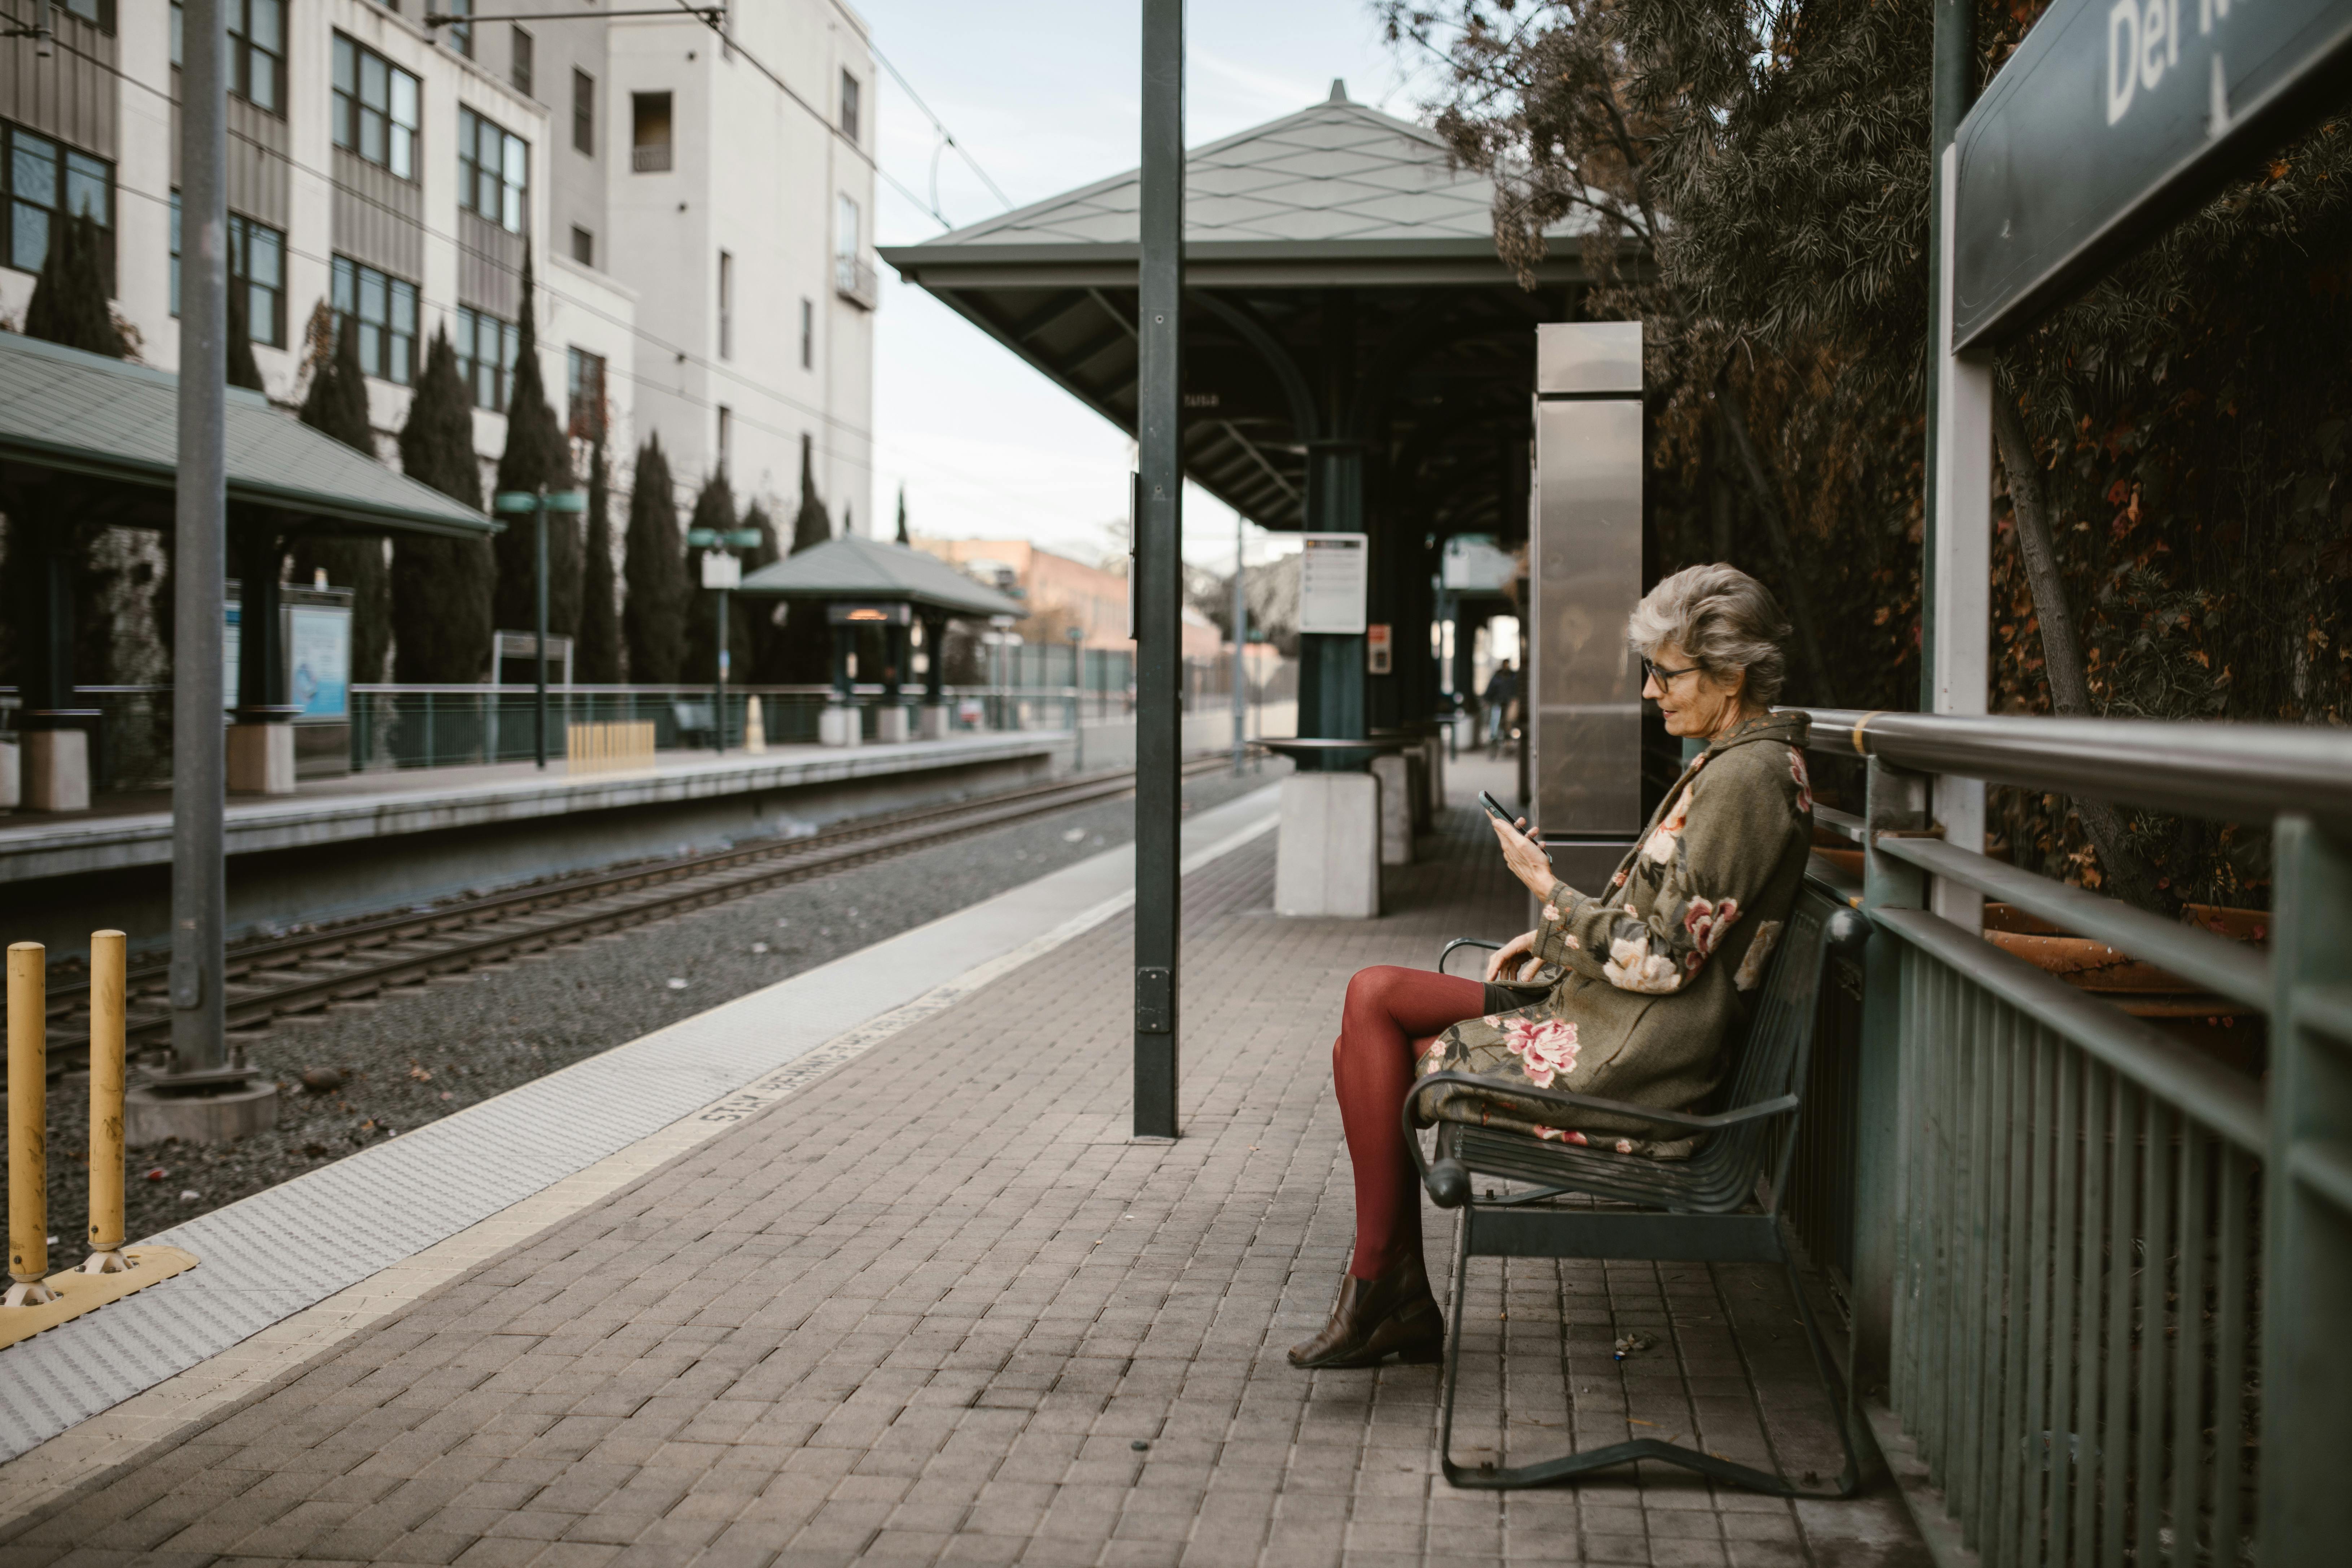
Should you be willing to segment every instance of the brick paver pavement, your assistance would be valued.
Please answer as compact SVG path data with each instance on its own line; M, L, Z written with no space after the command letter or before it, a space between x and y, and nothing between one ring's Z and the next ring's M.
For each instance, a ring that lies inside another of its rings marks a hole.
M1434 1368L1297 1373L1282 1350L1318 1326L1345 1259L1352 1216L1327 1053L1346 975L1370 962L1427 963L1445 935L1512 930L1525 913L1474 810L1455 809L1420 865L1391 876L1391 916L1376 922L1277 921L1269 911L1274 840L1263 839L1191 879L1186 916L1184 1138L1171 1145L1128 1142L1128 921L1113 921L853 1062L816 1086L315 1360L278 1386L1 1534L0 1567L309 1560L589 1568L870 1563L1236 1564L1557 1562L1748 1565L1925 1562L1894 1495L1793 1507L1656 1470L1537 1493L1457 1493L1436 1472ZM1639 1435L1691 1436L1733 1457L1835 1469L1826 1411L1783 1288L1760 1268L1482 1263L1473 1270L1460 1447L1518 1458ZM1610 1344L1629 1332L1654 1342L1616 1363ZM1433 1273L1451 1229L1430 1210Z

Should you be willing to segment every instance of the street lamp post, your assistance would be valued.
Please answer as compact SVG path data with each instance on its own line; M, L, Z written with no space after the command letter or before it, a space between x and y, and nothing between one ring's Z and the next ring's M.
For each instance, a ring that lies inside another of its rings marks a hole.
M722 756L727 749L726 694L730 661L729 611L729 592L740 582L740 561L733 551L758 547L761 535L757 529L714 530L694 529L688 533L688 546L702 550L702 586L715 591L714 749Z
M1066 636L1073 650L1073 668L1072 728L1074 742L1074 773L1084 772L1083 721L1084 670L1083 629L1074 625L1066 628Z
M496 510L503 514L532 514L535 532L535 751L537 767L545 770L549 753L548 714L549 568L547 533L548 513L578 514L585 510L585 494L576 489L551 492L543 483L531 491L499 491L493 500Z

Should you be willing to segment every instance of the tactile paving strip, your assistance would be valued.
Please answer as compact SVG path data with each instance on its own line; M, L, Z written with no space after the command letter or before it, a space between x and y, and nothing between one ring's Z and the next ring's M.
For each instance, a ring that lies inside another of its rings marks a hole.
M523 1199L773 1071L981 961L1009 952L1101 899L1109 883L1131 885L1131 850L1115 849L852 956L716 1007L151 1238L195 1252L201 1267L0 1352L0 1460L5 1460ZM1213 842L1272 805L1265 791L1186 822L1186 838ZM932 933L950 924L970 928L944 943Z

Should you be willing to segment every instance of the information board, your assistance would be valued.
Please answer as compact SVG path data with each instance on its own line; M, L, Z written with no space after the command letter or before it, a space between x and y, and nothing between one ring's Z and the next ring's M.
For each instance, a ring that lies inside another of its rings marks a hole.
M1303 634L1360 635L1367 630L1368 535L1361 533L1309 533L1303 536L1297 630Z
M347 719L352 611L339 607L296 605L285 609L289 677L288 701L299 709L301 720Z

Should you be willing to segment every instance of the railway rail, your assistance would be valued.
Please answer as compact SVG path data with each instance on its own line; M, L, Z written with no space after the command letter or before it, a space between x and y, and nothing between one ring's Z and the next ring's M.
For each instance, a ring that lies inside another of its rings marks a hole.
M226 1008L229 1028L250 1032L288 1015L306 1013L607 933L1054 812L1132 794L1135 771L1126 769L1008 791L973 800L861 819L820 833L661 860L341 924L325 930L239 944L227 953ZM88 981L59 978L48 993L49 1071L54 1078L81 1064L88 1043ZM134 968L128 976L128 1037L132 1052L169 1041L168 963ZM1230 764L1222 753L1183 764L1188 780Z

